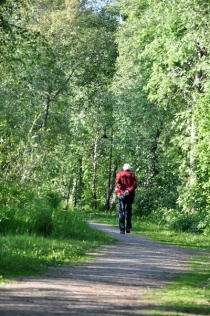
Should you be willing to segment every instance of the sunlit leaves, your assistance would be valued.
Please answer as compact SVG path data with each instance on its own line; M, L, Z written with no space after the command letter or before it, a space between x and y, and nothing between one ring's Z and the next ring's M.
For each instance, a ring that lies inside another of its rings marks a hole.
M202 113L209 113L209 103L205 97L209 95L209 65L208 60L209 48L209 4L204 2L191 0L159 1L154 0L146 1L125 0L120 3L122 15L126 17L119 30L118 37L119 48L118 69L115 81L113 85L119 99L119 112L121 116L129 116L134 124L122 127L132 134L136 129L135 123L141 127L141 136L143 133L145 139L136 135L132 143L138 142L141 151L133 157L146 167L150 164L150 158L143 157L146 148L149 157L150 145L154 142L155 129L161 121L161 133L157 142L156 161L159 172L156 178L158 192L158 183L162 182L170 190L171 182L180 182L180 196L183 189L187 192L180 200L183 207L188 210L196 205L196 197L190 205L190 195L199 191L200 185L207 181L201 175L201 164L203 169L208 169L205 158L209 156L208 138L209 130L209 115L203 117ZM175 170L163 170L168 165L173 165L172 157L176 157L174 163ZM188 190L188 186L193 180L196 184ZM201 210L201 204L198 198L197 208ZM203 200L203 208L207 207L208 202ZM163 176L168 171L168 180Z

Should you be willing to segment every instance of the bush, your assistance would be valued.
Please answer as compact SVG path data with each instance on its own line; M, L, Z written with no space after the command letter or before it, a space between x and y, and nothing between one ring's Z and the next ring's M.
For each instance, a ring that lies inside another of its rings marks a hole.
M139 214L140 215L147 215L152 212L158 210L156 209L171 208L175 208L176 206L177 194L176 190L172 184L170 183L160 183L160 180L156 176L149 185L141 186L138 188L137 193L135 199L134 208L134 212Z
M135 213L141 215L148 215L153 210L157 208L157 200L156 195L157 193L155 188L153 187L142 187L136 192L135 201L133 207L134 214Z
M23 234L26 233L32 234L32 233L44 235L50 235L52 230L52 218L53 212L59 209L61 198L57 192L45 191L41 192L35 192L31 190L24 190L20 191L16 190L16 193L13 192L13 199L9 199L5 206L1 208L0 219L0 232L5 233L19 233Z
M156 223L160 225L164 225L165 226L169 229L171 230L187 232L194 233L203 233L208 231L210 227L210 215L207 211L191 213L186 213L179 210L162 208L164 209L158 210L160 211L153 212L149 215L147 219Z
M46 198L48 203L46 204L48 204L54 209L58 208L62 200L62 199L61 195L57 192L54 192L50 191L45 193L46 194Z

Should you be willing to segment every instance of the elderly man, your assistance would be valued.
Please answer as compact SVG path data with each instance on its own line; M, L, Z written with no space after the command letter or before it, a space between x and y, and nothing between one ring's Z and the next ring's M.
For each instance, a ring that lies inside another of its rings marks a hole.
M130 233L130 229L132 228L131 218L132 220L132 205L134 201L135 192L137 185L136 177L134 173L131 172L131 166L127 163L126 162L123 166L123 170L118 173L116 178L116 182L119 205L119 226L120 232L121 234Z

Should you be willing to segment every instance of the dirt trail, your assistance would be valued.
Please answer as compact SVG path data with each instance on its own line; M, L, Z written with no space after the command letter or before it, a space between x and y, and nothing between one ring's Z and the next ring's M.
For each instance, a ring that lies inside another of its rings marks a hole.
M159 244L148 239L131 233L131 234L120 235L117 228L102 224L90 223L93 227L104 231L114 237L119 239L120 242L110 246L105 247L101 253L95 254L96 260L85 264L79 265L69 268L60 268L50 269L46 274L39 277L22 278L17 284L8 285L0 288L0 316L48 316L61 315L66 316L70 315L75 316L89 315L105 316L110 316L149 315L146 311L150 304L146 297L147 289L155 289L170 284L170 277L175 274L186 270L186 263L191 253L191 251L176 247Z

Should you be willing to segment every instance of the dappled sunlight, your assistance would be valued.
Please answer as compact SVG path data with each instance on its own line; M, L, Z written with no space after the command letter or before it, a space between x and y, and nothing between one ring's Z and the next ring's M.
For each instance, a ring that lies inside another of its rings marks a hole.
M172 307L166 307L167 312L161 314L159 306L149 306L147 296L148 290L155 290L171 284L170 277L176 274L187 270L186 263L189 255L187 250L177 247L159 244L143 237L133 234L120 235L118 229L107 225L90 223L91 227L97 228L106 232L118 240L115 244L103 247L103 251L99 253L90 255L95 256L95 261L71 267L50 268L46 274L40 277L20 278L18 284L8 285L1 289L0 302L0 308L1 316L18 316L23 315L32 316L65 315L120 315L153 315L157 310L157 315L180 315L178 314L169 313Z

